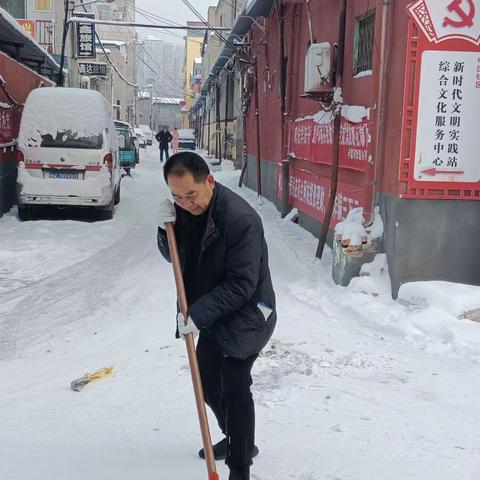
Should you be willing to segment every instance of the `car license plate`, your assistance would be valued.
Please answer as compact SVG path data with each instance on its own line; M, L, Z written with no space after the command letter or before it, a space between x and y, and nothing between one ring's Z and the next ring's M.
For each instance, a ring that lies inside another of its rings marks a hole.
M64 179L78 179L78 172L73 172L65 171L51 172L53 171L49 172L49 178Z

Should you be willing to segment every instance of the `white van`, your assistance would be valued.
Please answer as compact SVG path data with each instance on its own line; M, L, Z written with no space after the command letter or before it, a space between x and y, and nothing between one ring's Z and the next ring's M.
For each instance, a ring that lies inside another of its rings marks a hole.
M139 125L139 128L143 134L144 138L145 136L146 144L149 145L149 146L153 144L153 133L149 126L147 125L141 125L143 124Z
M36 205L76 206L93 207L99 210L102 218L109 219L113 218L114 207L120 200L120 171L118 151L118 139L112 116L112 107L99 92L91 90L72 88L49 87L35 89L29 94L24 107L20 127L17 157L18 172L17 183L17 196L20 221L29 219Z

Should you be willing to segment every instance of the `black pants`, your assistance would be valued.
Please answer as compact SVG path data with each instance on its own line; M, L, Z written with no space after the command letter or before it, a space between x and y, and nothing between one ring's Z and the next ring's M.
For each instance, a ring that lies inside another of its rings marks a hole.
M165 151L166 159L167 161L169 158L169 149L168 145L164 146L161 145L160 148L160 161L163 162L164 153Z
M252 452L254 444L255 430L255 415L253 399L250 389L252 383L251 372L254 362L259 355L253 355L244 360L235 359L224 355L214 337L200 334L197 346L197 355L204 393L205 401L215 414L220 428L227 438L227 454L225 462L229 467L239 469L252 465Z

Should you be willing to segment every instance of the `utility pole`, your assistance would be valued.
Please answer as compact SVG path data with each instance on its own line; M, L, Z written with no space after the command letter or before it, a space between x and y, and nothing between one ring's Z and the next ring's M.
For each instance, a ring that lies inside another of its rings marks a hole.
M69 0L65 0L64 5L64 21L63 28L62 45L60 62L60 66L58 74L58 78L57 82L58 86L63 87L65 79L64 76L64 66L65 56L66 40L68 32L69 24L68 20Z

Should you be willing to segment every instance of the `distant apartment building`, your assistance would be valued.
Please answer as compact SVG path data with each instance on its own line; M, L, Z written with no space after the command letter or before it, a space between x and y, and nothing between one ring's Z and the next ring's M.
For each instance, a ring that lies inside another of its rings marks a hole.
M91 75L80 77L80 86L87 88L93 88L101 92L112 105L115 118L127 121L133 124L137 123L136 115L137 77L136 65L139 46L135 29L129 26L107 25L96 24L96 30L101 41L97 46L96 58L91 61L107 64L107 75ZM86 5L87 9L95 14L95 19L122 22L135 22L135 0L129 0L128 2L94 3Z
M190 123L189 118L189 114L193 101L195 97L194 88L195 83L191 83L194 77L195 59L200 58L201 54L202 45L204 37L204 30L195 30L194 27L203 28L206 26L203 22L193 21L187 21L187 26L190 28L184 38L185 42L184 71L183 88L184 92L185 104L183 108L184 115L183 128L188 128Z
M184 46L164 41L154 36L147 36L142 43L142 48L143 62L140 61L139 70L143 68L143 84L140 84L143 89L148 85L152 85L153 92L154 96L169 97L177 97L182 96L182 91L183 87L182 82L184 51Z

